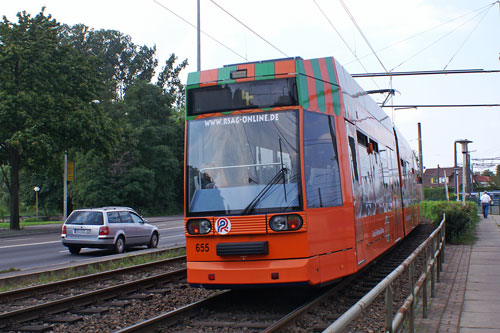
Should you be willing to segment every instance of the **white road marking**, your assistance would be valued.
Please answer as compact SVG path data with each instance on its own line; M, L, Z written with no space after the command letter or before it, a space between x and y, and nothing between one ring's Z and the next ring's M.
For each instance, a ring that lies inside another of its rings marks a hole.
M18 241L31 240L35 238L16 238L14 239L7 239L4 241L9 242Z
M21 244L16 245L4 246L0 247L0 249L10 248L19 247L28 246L39 245L48 244L57 243L61 243L61 241L59 239L58 241L54 241L42 242L37 243Z
M161 239L174 238L178 238L184 235L177 235L175 236L161 237L159 238Z
M184 226L180 226L182 227L178 227L164 228L159 228L160 231L165 230L181 229L184 229Z

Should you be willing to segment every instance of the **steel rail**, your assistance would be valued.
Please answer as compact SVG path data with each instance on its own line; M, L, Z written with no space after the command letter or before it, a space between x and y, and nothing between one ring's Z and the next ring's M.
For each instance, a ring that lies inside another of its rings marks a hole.
M149 332L159 328L163 329L169 325L175 325L180 322L179 316L190 317L196 316L196 312L202 307L211 307L213 303L224 301L216 296L211 297L185 306L181 308L167 312L155 317L122 329L117 332ZM345 278L345 279L334 285L325 288L321 291L321 295L314 295L307 300L301 305L286 313L272 323L262 327L264 332L275 332L282 331L284 328L306 312L332 296L337 292L346 288L354 280L358 278L370 265L358 273ZM226 295L231 298L231 294L225 293L219 296ZM251 326L255 328L257 326Z
M209 303L217 302L219 297L231 294L231 290L226 290L206 298L165 313L125 328L115 332L116 333L144 332L151 332L155 328L163 324L167 321L176 317L181 316L190 311L196 311L204 306L211 304Z
M98 290L88 292L41 304L10 312L0 313L0 321L3 328L38 318L47 314L54 314L64 311L69 308L79 306L86 305L97 300L108 299L114 297L118 294L143 288L145 284L152 283L156 283L160 281L167 281L180 276L186 276L186 268L178 270L160 274L138 280L127 282L117 285Z
M144 253L133 253L126 256L99 261L90 262L86 262L76 265L69 266L61 268L57 268L50 270L23 274L4 277L0 277L0 287L11 285L14 280L16 284L20 281L24 281L33 282L41 276L63 274L67 271L77 271L85 275L91 275L84 273L87 269L101 265L116 263L125 259L146 258L185 248L185 246L180 246L182 247L163 249L158 249ZM4 292L0 292L0 300L1 298ZM182 257L186 256L179 256Z
M47 290L53 290L65 286L76 285L87 282L91 282L94 280L100 279L131 272L138 271L152 267L168 264L173 264L177 262L182 262L186 260L186 255L173 258L165 259L133 266L127 267L96 273L81 276L48 283L1 292L0 293L0 302L8 299L10 302L12 297L20 298L26 295L30 295Z
M357 276L357 274L348 277L341 282L331 287L322 294L289 313L265 329L264 332L268 333L280 331L282 329L295 319L324 300L328 299L332 295L342 289L354 280Z

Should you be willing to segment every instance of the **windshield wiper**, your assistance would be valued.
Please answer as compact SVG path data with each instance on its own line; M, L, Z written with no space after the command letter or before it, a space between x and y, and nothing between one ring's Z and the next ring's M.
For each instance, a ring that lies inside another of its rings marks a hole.
M273 185L277 184L279 182L283 179L284 179L285 175L288 171L287 167L282 167L276 174L266 185L257 195L247 206L242 212L242 215L247 215L251 212L253 211L256 206L269 191Z

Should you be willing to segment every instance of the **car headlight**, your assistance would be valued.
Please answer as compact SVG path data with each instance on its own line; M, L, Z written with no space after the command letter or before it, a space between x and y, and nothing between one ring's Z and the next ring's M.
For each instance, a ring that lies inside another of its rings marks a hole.
M186 224L186 229L188 233L192 235L207 234L211 231L212 227L212 226L209 220L205 219L190 219Z
M272 217L269 223L270 227L273 231L294 231L299 229L303 226L303 221L301 216L296 214L291 214L287 215L276 215Z

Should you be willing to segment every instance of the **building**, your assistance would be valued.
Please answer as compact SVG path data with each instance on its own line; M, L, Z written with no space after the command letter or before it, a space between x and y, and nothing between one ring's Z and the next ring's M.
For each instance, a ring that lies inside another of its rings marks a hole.
M425 169L423 176L423 183L424 187L444 187L447 182L448 187L455 188L455 173L453 167L445 167L443 168L429 168ZM462 168L457 170L458 174L458 183L460 187L462 183Z
M473 177L475 183L482 187L486 187L492 185L491 183L492 183L491 177L478 174L474 174Z

